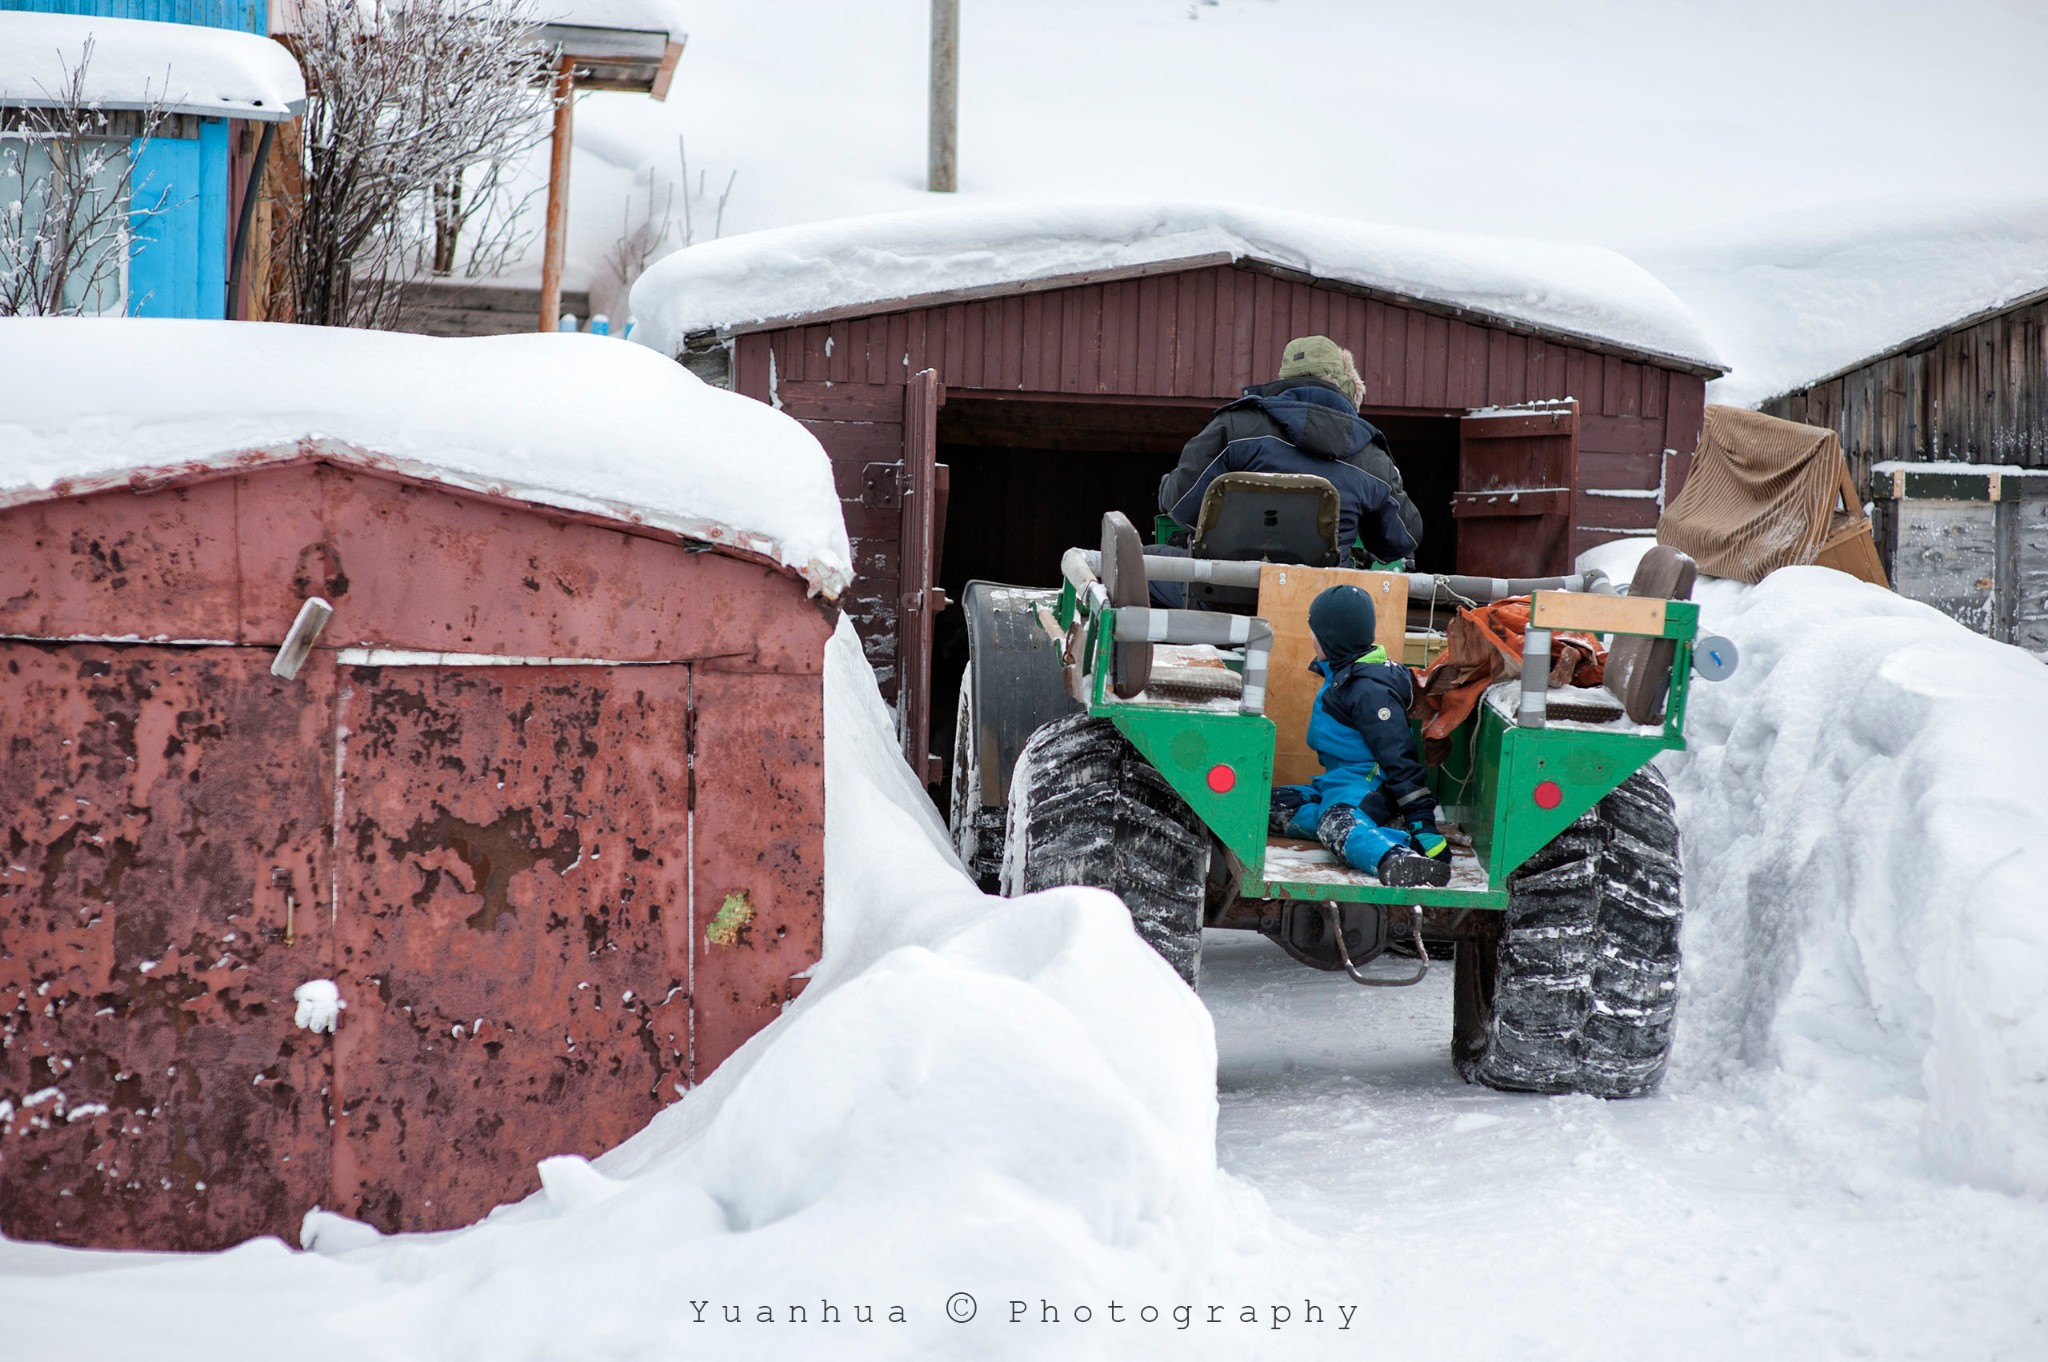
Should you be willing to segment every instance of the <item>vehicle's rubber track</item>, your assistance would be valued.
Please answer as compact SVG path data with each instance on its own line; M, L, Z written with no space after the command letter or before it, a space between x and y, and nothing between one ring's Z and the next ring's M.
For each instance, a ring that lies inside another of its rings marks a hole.
M1652 1091L1663 1075L1671 1043L1677 992L1682 895L1679 838L1669 791L1653 769L1633 775L1509 878L1509 903L1494 934L1457 946L1454 1060L1465 1079L1501 1089L1625 1098Z
M1130 910L1136 931L1193 987L1198 980L1205 887L1210 855L1209 837L1185 803L1109 720L1076 714L1050 722L1033 735L1018 762L1010 793L1002 879L1004 894L1013 895L1067 885L1091 885L1116 893Z
M985 892L998 891L1003 853L1005 811L1000 805L993 808L984 806L982 779L972 706L972 666L961 677L950 791L950 830L963 866Z

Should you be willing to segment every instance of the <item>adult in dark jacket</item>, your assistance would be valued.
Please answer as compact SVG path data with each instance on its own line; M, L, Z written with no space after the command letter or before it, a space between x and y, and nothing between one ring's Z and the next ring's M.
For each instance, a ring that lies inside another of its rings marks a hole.
M1275 834L1318 840L1342 860L1390 885L1445 885L1450 879L1450 853L1436 822L1437 805L1418 758L1407 712L1412 699L1412 675L1375 643L1376 613L1370 594L1346 584L1322 591L1310 605L1309 624L1321 655L1312 666L1325 679L1312 706L1306 741L1326 769L1311 782L1273 790L1270 825Z
M1348 552L1356 537L1376 561L1396 562L1412 558L1421 539L1422 518L1406 494L1382 433L1356 413L1363 388L1347 353L1327 337L1310 336L1288 343L1277 381L1246 389L1243 397L1218 411L1205 428L1185 445L1178 465L1161 480L1159 509L1185 527L1194 527L1209 483L1226 471L1306 473L1329 479L1338 491L1340 549Z

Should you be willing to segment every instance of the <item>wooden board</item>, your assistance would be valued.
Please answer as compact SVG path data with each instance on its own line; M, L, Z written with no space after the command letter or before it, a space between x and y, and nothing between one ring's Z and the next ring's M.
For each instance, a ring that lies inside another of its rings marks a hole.
M1408 584L1405 574L1267 564L1261 570L1257 613L1271 624L1275 636L1270 660L1266 712L1276 725L1275 785L1304 783L1321 773L1321 765L1306 744L1306 728L1321 677L1310 668L1317 648L1308 627L1308 609L1315 596L1332 585L1356 584L1373 595L1377 612L1376 640L1396 659L1404 652Z
M1639 635L1660 636L1665 628L1667 600L1649 597L1640 598L1568 592L1539 591L1532 598L1532 624L1539 628L1609 634L1617 632Z

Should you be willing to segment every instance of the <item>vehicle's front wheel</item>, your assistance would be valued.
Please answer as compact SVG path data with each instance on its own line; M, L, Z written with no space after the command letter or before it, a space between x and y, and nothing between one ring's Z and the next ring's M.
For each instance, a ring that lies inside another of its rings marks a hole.
M1465 1079L1506 1090L1628 1098L1648 1093L1661 1080L1669 1055L1676 1001L1682 900L1678 834L1671 797L1660 775L1647 768L1633 775L1509 878L1509 905L1478 939L1458 942L1455 967L1454 1060Z
M1124 900L1138 933L1192 986L1198 982L1205 889L1210 855L1210 838L1187 805L1109 720L1076 713L1047 723L1034 734L1019 757L1009 794L1002 878L1003 893L1011 896L1062 886L1085 885L1107 889Z

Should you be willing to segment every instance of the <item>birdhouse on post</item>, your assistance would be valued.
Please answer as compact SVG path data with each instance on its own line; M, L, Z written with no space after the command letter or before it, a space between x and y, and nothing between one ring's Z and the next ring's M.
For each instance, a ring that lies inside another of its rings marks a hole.
M559 17L541 26L541 35L555 57L546 78L552 82L554 110L545 223L539 331L558 330L566 240L574 97L584 91L616 91L645 93L660 101L666 98L687 36L664 24L655 5L635 6L634 23L647 26L620 27L621 5L581 6L570 0Z

